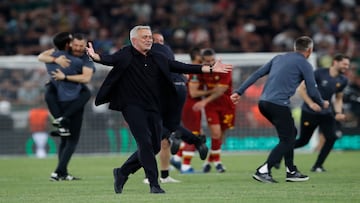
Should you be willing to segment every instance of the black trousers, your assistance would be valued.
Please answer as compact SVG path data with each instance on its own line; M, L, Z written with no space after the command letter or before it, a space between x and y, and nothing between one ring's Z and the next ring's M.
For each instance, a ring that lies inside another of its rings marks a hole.
M144 168L145 174L149 181L151 186L159 186L158 179L158 170L156 158L156 154L160 151L161 143L162 122L161 115L157 112L152 111L148 111L138 106L134 105L127 105L122 111L124 118L128 124L131 132L135 139L137 144L138 149L130 156L120 168L120 172L125 176L126 176L137 171L142 167Z
M291 112L290 107L278 105L270 102L260 101L258 106L260 111L275 127L278 134L279 139L279 143L273 148L268 157L266 162L268 165L269 171L276 163L280 163L283 156L285 160L285 164L291 171L296 170L293 162L294 156L294 145L297 132Z
M61 139L58 152L58 164L55 173L58 173L59 176L64 176L68 175L68 173L67 168L71 158L76 149L80 137L80 133L83 119L84 107L84 105L81 109L75 112L71 115L68 117L71 122L69 122L69 126L68 127L71 134L70 136L61 136L60 139ZM61 109L66 109L72 105L75 101L70 101L68 102L61 102L60 105Z
M336 121L334 117L331 113L327 114L318 114L310 113L302 110L301 119L300 137L296 140L295 144L295 148L297 148L307 145L315 129L319 126L320 130L322 131L325 138L325 143L321 149L316 161L313 167L318 167L322 166L333 147L337 139L336 132L337 128L336 127Z
M180 132L181 138L181 139L189 144L195 144L201 140L190 131L184 127L182 126L181 121L182 110L186 99L187 91L185 84L182 85L175 85L177 96L172 102L167 103L166 107L163 114L162 113L163 121L163 139L167 139L172 132L176 131Z
M45 100L47 104L48 108L50 112L54 118L57 118L62 116L68 118L76 112L82 109L89 100L91 96L91 92L87 86L83 84L83 87L80 92L79 97L69 104L67 104L67 108L66 109L62 108L58 99L56 87L50 82L45 85Z

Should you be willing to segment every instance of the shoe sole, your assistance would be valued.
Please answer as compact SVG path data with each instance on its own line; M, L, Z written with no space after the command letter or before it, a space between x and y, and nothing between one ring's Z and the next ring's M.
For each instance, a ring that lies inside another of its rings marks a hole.
M309 171L317 173L322 173L326 172L326 170L318 169L314 169L316 170L312 169Z
M57 182L61 180L51 177L50 176L49 180L55 182Z
M254 176L252 176L254 180L264 183L277 183L275 182L274 182L263 179L255 174L252 175Z
M286 178L286 182L302 182L310 180L309 179L309 177L305 178Z

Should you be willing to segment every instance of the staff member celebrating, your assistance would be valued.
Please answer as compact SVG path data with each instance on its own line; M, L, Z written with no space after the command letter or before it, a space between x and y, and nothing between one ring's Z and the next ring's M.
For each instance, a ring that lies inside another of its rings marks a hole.
M305 84L303 83L298 87L300 95L304 100L304 103L302 107L300 136L295 143L295 149L306 145L309 141L315 129L319 126L320 130L322 131L325 138L325 142L321 149L317 159L311 170L314 172L325 172L323 165L327 156L328 156L337 138L336 131L336 121L345 121L345 114L343 114L343 91L348 83L348 79L343 74L349 69L350 63L350 58L342 54L338 54L334 56L332 67L317 69L314 73L317 84L322 97L330 102L334 94L335 96L335 101L333 104L332 108L325 109L320 112L314 112L311 107L313 105L317 105L307 94Z
M300 173L295 165L293 160L294 154L294 145L297 132L289 106L290 102L289 98L293 96L300 83L304 80L307 88L308 95L319 105L312 110L317 111L321 111L320 106L328 107L328 102L324 102L316 88L317 86L315 81L311 64L306 60L311 54L313 50L313 42L311 38L304 36L296 39L294 46L294 52L276 56L252 74L249 77L230 97L235 104L240 100L240 96L244 93L247 88L263 76L268 75L258 106L260 111L276 128L280 141L273 149L269 155L265 163L258 168L253 176L255 180L266 183L278 183L271 177L271 169L276 164L284 157L286 168L286 181L294 182L301 181L307 181L309 177Z
M136 141L138 148L120 168L114 168L113 172L114 178L114 189L116 193L121 193L130 173L134 173L143 167L150 184L150 193L166 193L158 184L158 169L155 156L160 150L162 126L162 119L161 114L163 106L166 106L167 96L177 94L170 75L170 71L179 73L228 72L232 70L232 65L227 65L217 61L214 66L191 65L168 59L160 53L151 51L153 40L151 28L148 26L135 26L130 32L130 37L131 45L119 50L111 55L100 55L95 52L91 43L89 43L88 54L95 61L107 65L114 66L105 79L96 97L95 104L100 105L105 103L109 103L109 108L117 111L121 111Z

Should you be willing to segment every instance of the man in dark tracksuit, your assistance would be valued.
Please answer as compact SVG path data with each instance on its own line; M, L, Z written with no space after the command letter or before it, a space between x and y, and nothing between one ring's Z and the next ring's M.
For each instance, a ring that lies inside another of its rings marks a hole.
M268 75L259 103L259 110L276 128L279 138L279 143L274 147L265 163L258 168L253 176L255 180L266 183L278 183L271 177L271 168L284 157L286 168L286 181L292 182L305 181L309 179L309 177L300 173L293 162L294 152L294 145L297 132L289 106L290 102L290 97L293 96L300 83L304 80L308 94L319 106L313 110L320 111L320 106L328 107L328 102L323 101L316 87L317 86L314 78L312 65L306 59L311 55L313 48L313 42L311 38L304 36L295 40L294 47L294 52L276 56L252 74L249 77L231 96L231 100L235 103L239 102L241 96L249 86L256 82L261 77Z
M126 47L111 55L100 55L95 53L91 43L89 43L88 54L94 61L107 65L114 66L107 76L99 90L95 101L95 105L100 105L105 103L109 103L109 108L117 111L121 111L136 141L138 148L127 160L120 168L114 168L113 172L114 176L114 189L116 193L122 193L123 187L131 173L134 173L143 167L150 184L150 193L166 193L159 185L158 180L158 170L155 155L160 151L160 147L162 128L162 107L167 103L166 98L176 96L176 91L172 81L170 71L181 73L224 72L231 71L232 66L217 62L213 67L197 65L191 65L167 59L166 57L156 52L151 52L152 40L152 34L150 26L135 26L130 32L131 46Z
M180 139L178 140L170 140L177 142L172 144L171 149L173 154L177 153L181 140L183 140L190 144L194 144L199 152L200 153L200 157L203 161L206 157L208 149L204 143L206 138L205 137L197 136L187 129L181 124L181 119L182 111L186 98L187 90L186 83L186 79L184 75L180 73L171 73L171 77L176 89L177 96L173 98L168 97L167 100L166 105L162 114L163 115L164 131L164 139L169 137L170 134L176 131L177 136L171 136L170 139ZM162 45L158 43L154 43L152 47L152 51L158 52L164 55L171 60L175 60L174 54L172 52L169 47ZM177 146L172 146L175 144Z
M348 83L348 79L343 74L346 72L350 65L350 58L341 54L338 54L334 56L332 67L328 68L323 68L317 69L314 73L316 82L317 82L319 91L322 97L330 102L332 108L324 109L320 112L314 112L310 106L317 104L311 100L312 99L307 96L304 83L302 83L299 88L300 95L305 101L302 106L300 135L295 144L295 149L307 145L313 134L315 129L319 127L325 138L325 141L321 149L317 159L311 170L314 172L325 172L323 165L327 156L328 156L338 136L336 134L337 128L336 121L344 121L345 117L342 110L343 108L343 92L342 92ZM331 102L333 95L335 95L335 99L334 103Z
M205 136L201 137L199 136L195 136L192 132L185 128L181 124L181 120L182 110L185 102L187 89L186 86L186 79L184 75L180 73L171 73L171 77L173 82L175 86L177 95L173 98L168 97L167 100L166 105L163 109L162 113L163 125L163 134L161 146L161 149L159 153L160 163L160 182L163 183L179 182L179 181L169 176L170 158L170 151L169 146L171 149L171 153L174 154L177 152L181 143L181 139L185 140L189 143L195 145L199 152L201 159L205 159L208 151L206 144L205 145L206 140ZM163 45L163 36L159 33L153 33L153 38L154 42L152 46L152 51L157 52L162 54L171 60L175 60L174 54L169 46ZM144 179L144 183L148 183L148 179Z

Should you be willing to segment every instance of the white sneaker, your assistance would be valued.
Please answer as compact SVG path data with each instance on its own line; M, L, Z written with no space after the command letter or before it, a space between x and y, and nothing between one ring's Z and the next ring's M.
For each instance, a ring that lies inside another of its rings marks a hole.
M143 181L144 184L150 184L148 178L145 178Z
M64 180L72 181L77 180L81 180L81 178L75 177L69 174L68 175L64 177Z
M169 176L165 178L160 178L160 183L178 183L182 181L180 181L175 179Z
M61 122L64 118L63 117L59 117L59 118L54 119L52 123L53 126L57 127L61 127Z
M61 177L59 177L57 173L53 172L52 174L51 172L51 175L49 179L51 181L61 181L62 180Z
M71 134L69 130L70 129L65 128L61 127L63 128L58 128L58 134L61 136L70 136Z
M180 181L170 177L169 175L167 178L160 178L160 183L178 183L182 181ZM144 178L143 181L144 184L150 184L148 178Z

